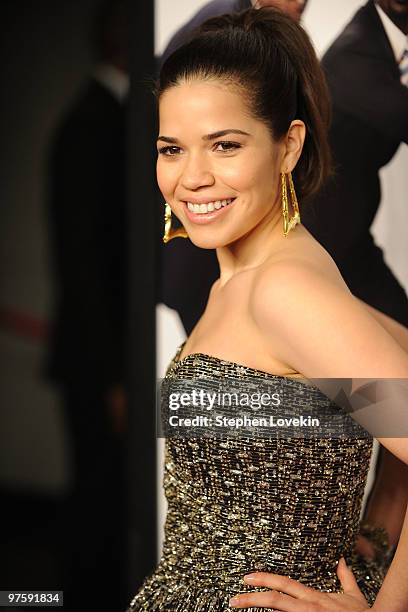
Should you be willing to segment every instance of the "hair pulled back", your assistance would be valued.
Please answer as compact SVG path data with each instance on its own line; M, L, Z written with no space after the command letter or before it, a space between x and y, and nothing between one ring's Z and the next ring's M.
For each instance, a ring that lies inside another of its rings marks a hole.
M306 124L306 136L303 151L294 172L297 191L302 202L318 191L330 171L331 158L328 137L330 114L329 94L324 75L309 38L301 26L281 12L270 8L252 9L243 12L211 18L194 31L188 40L168 57L161 69L155 92L158 100L166 90L183 82L198 79L210 80L216 78L240 86L253 116L265 123L276 141L285 136L293 119L301 119Z

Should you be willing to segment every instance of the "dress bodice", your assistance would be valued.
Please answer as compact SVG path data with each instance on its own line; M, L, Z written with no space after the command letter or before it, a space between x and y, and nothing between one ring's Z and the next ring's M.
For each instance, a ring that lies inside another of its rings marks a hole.
M319 590L341 592L341 586L336 573L338 560L343 555L351 566L365 596L372 604L382 583L386 569L379 558L371 562L366 561L355 552L354 547L359 528L361 507L372 451L373 438L253 438L171 437L166 439L163 483L168 506L162 555L157 568L136 596L129 610L163 610L196 612L228 610L228 600L233 595L246 590L258 590L244 585L242 578L244 574L255 571L269 571L289 576ZM178 360L182 348L181 344L166 373L166 379L188 379L204 377L267 379L279 386L285 386L286 409L301 404L335 410L339 409L321 391L298 380L275 375L200 353L195 353Z

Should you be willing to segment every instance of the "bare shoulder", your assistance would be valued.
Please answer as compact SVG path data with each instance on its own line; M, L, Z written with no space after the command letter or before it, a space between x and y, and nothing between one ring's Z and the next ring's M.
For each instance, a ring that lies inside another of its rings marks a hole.
M339 294L344 293L345 298L352 296L335 263L328 253L313 239L309 240L305 239L298 249L288 249L258 269L254 276L251 297L251 305L253 315L261 314L265 309L277 315L291 305L294 307L304 305L306 300L319 298L326 300L331 293Z
M323 248L318 248L311 242L311 249L305 254L300 250L288 253L260 268L254 276L249 306L250 317L275 356L307 377L406 377L408 373L408 355L389 333L351 293L333 261Z

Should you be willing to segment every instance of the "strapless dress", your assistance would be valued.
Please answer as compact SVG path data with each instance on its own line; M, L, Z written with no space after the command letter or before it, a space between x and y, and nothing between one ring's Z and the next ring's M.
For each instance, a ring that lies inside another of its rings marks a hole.
M369 604L373 604L391 561L391 550L384 529L371 529L359 521L373 445L373 437L349 438L310 438L252 439L241 437L231 439L166 437L163 484L168 506L165 524L162 554L157 566L132 599L126 611L218 612L230 610L229 599L240 592L263 591L268 589L248 586L241 580L246 573L264 571L288 576L320 591L343 592L336 571L340 557L344 556ZM307 406L337 411L339 407L317 388L293 378L275 375L201 353L191 354L179 360L184 343L178 349L167 370L165 379L197 379L205 377L267 380L285 389L286 410ZM375 559L368 561L355 551L357 533L371 537L376 551ZM249 608L254 612L260 612L267 608Z

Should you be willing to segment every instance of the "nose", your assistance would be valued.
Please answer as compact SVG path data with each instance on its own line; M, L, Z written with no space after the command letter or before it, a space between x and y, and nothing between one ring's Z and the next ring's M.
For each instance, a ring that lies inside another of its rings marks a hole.
M187 157L182 173L180 181L184 189L192 190L196 190L202 187L206 187L214 184L214 176L205 155L196 154L192 154Z

